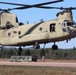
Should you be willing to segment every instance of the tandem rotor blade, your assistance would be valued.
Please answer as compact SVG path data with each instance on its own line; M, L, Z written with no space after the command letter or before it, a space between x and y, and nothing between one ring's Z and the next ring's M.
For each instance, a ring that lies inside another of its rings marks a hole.
M40 6L36 8L40 8L49 9L64 9L61 7L54 7L42 6ZM18 10L22 9L26 9L31 7L19 7L15 8L8 9L10 12L10 10L14 10L18 9Z
M37 6L36 5L38 6L50 4L60 2L64 0L57 0L55 1L46 2L38 4L34 4L33 6ZM31 5L23 4L14 3L6 2L0 2L2 4L7 4L12 5L25 6L29 6Z
M23 7L12 8L8 10L22 9L33 8L31 7L43 8L49 9L50 8L46 6L42 6L45 5L55 3L63 1L64 0L58 0L56 1L46 2L38 4L31 5L21 4L14 3L4 2L0 2L2 4L6 4L15 5L21 6Z

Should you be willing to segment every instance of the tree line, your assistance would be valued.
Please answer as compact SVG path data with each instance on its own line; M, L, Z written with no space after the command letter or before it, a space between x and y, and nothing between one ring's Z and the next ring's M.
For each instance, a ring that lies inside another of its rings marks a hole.
M46 48L44 49L45 55L45 59L50 59L59 60L57 59L62 60L75 60L76 58L76 49L75 48L71 49L63 49L53 50L50 48ZM15 49L11 48L5 48L1 51L0 52L0 58L10 58L12 56L18 56L18 55ZM21 56L22 54L22 56L26 56L26 54L27 50L31 51L30 52L31 57L32 56L35 55L40 59L41 58L41 54L40 54L42 49L32 49L28 50L30 49L23 49L22 52Z

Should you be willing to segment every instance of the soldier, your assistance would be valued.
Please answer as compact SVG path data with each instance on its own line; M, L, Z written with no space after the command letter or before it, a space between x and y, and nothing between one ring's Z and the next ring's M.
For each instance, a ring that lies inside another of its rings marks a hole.
M40 54L43 62L44 62L45 58L45 54L44 49L42 49Z
M16 52L17 52L20 57L22 53L22 50L21 45L18 50L16 48Z

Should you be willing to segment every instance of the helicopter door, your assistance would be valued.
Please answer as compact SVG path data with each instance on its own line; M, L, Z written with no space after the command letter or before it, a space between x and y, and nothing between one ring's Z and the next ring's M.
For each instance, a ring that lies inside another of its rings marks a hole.
M55 25L57 24L53 23L51 24L50 25L50 32L55 32Z
M62 24L62 28L63 32L67 32L67 25L64 21Z

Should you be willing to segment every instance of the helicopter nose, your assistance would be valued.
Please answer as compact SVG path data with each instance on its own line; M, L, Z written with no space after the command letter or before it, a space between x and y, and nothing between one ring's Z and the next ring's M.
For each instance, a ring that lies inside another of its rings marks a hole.
M73 27L73 30L76 34L76 27Z
M67 27L67 28L69 32L73 32L76 33L76 27Z

